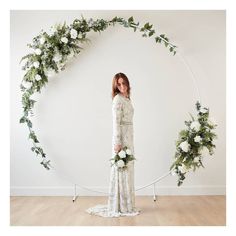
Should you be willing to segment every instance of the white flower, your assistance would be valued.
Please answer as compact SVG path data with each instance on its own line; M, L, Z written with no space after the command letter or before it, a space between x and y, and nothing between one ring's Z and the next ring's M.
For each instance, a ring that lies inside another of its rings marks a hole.
M121 167L125 167L123 166L125 165L123 160L119 160L117 163L117 166L123 168Z
M40 44L44 44L46 40L45 41L45 37L42 36L40 39Z
M204 114L205 112L206 114L208 110L207 109L207 108L202 108L201 107L200 112Z
M179 147L185 152L188 152L190 148L190 144L186 141L183 141L185 142L180 143Z
M39 68L40 63L37 61L36 60L33 64L33 65L35 68Z
M187 170L186 166L182 164L181 166L178 166L178 170L182 173L186 173L187 171Z
M62 42L66 44L67 42L68 44L68 39L66 37L62 37L61 40Z
M41 49L37 48L36 47L35 52L37 55L41 55L42 52Z
M38 74L36 74L35 79L37 81L41 80L43 78Z
M32 83L27 81L23 81L22 85L27 89L31 88L32 84Z
M118 154L121 158L125 158L126 156L126 154L124 150L121 150Z
M199 136L196 136L194 139L195 142L201 142L202 140L203 139Z
M200 158L199 157L195 157L194 160L194 162L199 162Z
M129 155L133 154L132 153L130 149L126 149L126 153Z
M62 55L58 53L56 53L53 58L53 59L55 62L59 62L62 58Z
M70 35L72 39L76 39L78 34L76 30L72 28L70 32Z
M206 156L209 154L209 151L207 147L203 146L203 147L200 151L201 156L205 157Z
M195 130L197 133L200 129L200 125L201 126L199 122L197 121L193 121L190 126L190 128Z

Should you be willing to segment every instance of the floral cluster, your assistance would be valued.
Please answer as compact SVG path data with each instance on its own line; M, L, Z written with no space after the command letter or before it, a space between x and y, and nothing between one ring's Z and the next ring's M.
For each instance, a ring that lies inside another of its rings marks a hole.
M185 121L186 129L180 131L179 138L176 142L176 151L174 159L174 163L170 166L171 173L178 176L178 186L180 186L185 178L185 174L191 170L195 171L196 168L203 167L202 159L210 154L211 156L214 152L214 149L216 146L213 140L217 138L217 136L213 131L217 125L213 118L209 117L209 108L201 107L200 103L198 100L196 104L197 114L197 118L195 118L191 115L192 120L188 121Z
M115 154L113 158L110 159L111 163L111 165L116 165L119 170L121 170L127 168L127 164L131 161L135 160L134 156L133 156L131 151L126 145L124 148L120 150L117 154Z

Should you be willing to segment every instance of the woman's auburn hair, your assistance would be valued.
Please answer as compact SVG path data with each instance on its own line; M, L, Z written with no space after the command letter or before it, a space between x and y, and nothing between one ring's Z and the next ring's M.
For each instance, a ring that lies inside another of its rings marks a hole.
M118 88L118 82L119 78L123 78L124 81L128 89L127 90L129 100L130 98L130 91L131 89L128 77L123 73L120 72L114 75L116 76L113 77L112 86L112 95L111 93L112 99L119 93L120 93L119 89Z

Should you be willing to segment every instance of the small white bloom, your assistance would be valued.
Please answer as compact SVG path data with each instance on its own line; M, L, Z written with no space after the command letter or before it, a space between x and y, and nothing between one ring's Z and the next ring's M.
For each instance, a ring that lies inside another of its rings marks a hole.
M53 59L56 63L60 61L62 59L62 55L58 53L56 53L53 58Z
M68 43L68 39L66 37L62 37L61 40L63 43L67 44Z
M126 149L126 153L129 155L133 154L132 153L130 149Z
M200 158L199 157L195 157L194 160L194 162L199 162Z
M196 142L201 142L202 140L202 139L199 135L195 137L194 140Z
M117 163L117 166L123 168L121 167L125 167L123 166L125 165L123 160L119 160Z
M181 166L178 166L178 170L182 173L186 173L187 171L187 170L186 166L182 164Z
M185 142L180 143L179 147L185 152L188 152L191 146L190 145L187 141L183 141Z
M78 34L77 32L78 31L72 28L70 32L70 35L72 39L76 39Z
M204 146L200 151L202 157L203 156L204 157L209 155L209 152L208 148Z
M45 41L45 37L42 36L40 39L40 44L44 44L46 40Z
M23 81L22 85L27 89L31 88L32 84L32 83L27 81Z
M190 128L195 130L197 133L200 129L200 125L201 126L199 122L197 121L193 121L190 126Z
M35 68L39 68L40 63L37 61L36 60L33 64L33 65Z
M208 109L207 111L207 108L202 108L201 107L200 112L204 114L207 113Z
M121 158L125 158L126 156L126 154L124 150L121 150L118 154Z
M42 52L41 49L37 48L36 47L35 52L37 55L41 55Z
M37 81L41 80L43 78L38 74L36 74L35 79Z

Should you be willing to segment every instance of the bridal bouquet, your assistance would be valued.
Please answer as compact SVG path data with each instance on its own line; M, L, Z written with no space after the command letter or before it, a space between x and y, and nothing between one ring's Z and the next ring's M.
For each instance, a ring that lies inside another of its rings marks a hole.
M136 159L134 157L132 154L131 150L126 146L118 152L114 157L110 159L111 161L111 165L116 165L120 170L123 169L127 168L128 161L129 162Z

